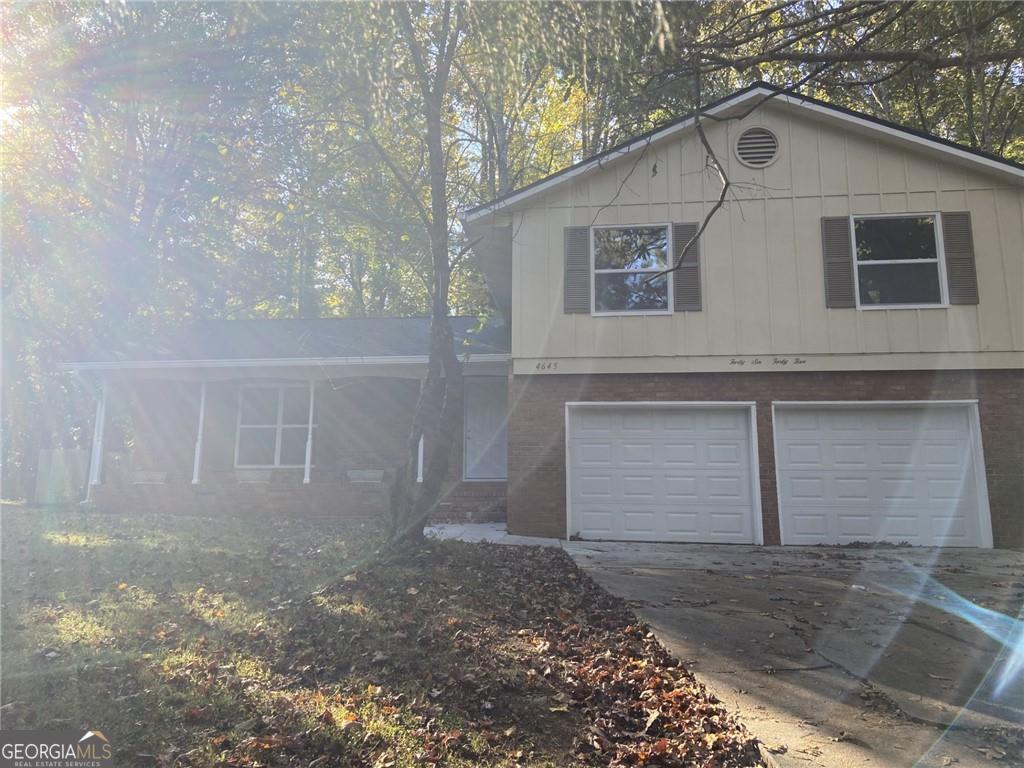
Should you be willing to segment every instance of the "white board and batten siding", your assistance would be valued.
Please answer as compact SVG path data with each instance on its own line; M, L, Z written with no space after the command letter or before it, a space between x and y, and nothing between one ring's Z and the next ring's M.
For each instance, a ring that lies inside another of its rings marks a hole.
M588 402L566 404L567 528L569 535L583 539L682 542L763 543L762 534L753 403L659 403Z
M775 453L782 544L806 545L882 541L928 546L992 547L992 535L976 402L930 402L910 403L777 403L773 405Z
M739 122L707 123L708 136L734 183L729 203L714 216L701 241L702 310L652 316L596 316L563 312L565 227L701 221L719 196L719 179L708 173L700 141L689 131L649 146L639 163L631 156L594 170L527 201L504 216L513 228L513 352L515 373L633 372L711 370L735 371L731 358L757 356L801 357L800 370L841 370L1019 366L1024 357L1024 186L959 162L937 150L895 146L882 135L861 131L769 103ZM970 212L980 303L917 309L828 309L825 304L821 232L822 216L958 212ZM761 124L779 139L779 158L763 170L744 167L735 156L734 141L745 129ZM540 361L558 363L557 367L536 368Z

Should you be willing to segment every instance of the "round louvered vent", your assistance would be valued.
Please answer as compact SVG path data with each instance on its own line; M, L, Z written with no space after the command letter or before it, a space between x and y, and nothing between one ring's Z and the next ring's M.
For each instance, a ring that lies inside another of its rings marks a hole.
M748 129L741 134L736 144L736 153L739 159L746 165L753 168L762 168L768 166L776 159L779 147L777 138L769 130L757 127Z

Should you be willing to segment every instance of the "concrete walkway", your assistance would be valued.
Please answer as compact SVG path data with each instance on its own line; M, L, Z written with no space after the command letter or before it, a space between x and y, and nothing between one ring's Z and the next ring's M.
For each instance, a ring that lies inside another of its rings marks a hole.
M1024 765L1024 625L1018 619L1024 599L1024 556L1017 552L976 550L808 548L577 542L509 536L501 525L437 526L431 534L460 540L561 547L602 586L626 600L674 654L738 714L784 766L963 766Z

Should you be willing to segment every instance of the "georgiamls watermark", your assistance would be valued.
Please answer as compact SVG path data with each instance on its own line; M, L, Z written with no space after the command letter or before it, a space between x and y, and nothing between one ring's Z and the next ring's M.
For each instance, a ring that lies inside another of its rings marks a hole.
M62 730L30 730L26 731L0 731L0 768L113 768L112 747L106 736L100 730L87 730L84 734L80 731Z

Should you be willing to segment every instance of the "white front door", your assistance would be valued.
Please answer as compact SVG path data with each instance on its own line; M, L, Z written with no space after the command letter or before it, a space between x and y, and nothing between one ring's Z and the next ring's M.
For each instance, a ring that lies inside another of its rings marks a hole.
M759 527L752 454L751 413L750 405L638 404L603 403L599 404L570 404L568 414L568 535L588 539L682 542L757 543Z
M464 479L469 480L505 480L507 476L507 440L506 433L507 411L507 379L495 377L490 378L467 379L465 386L464 439Z
M893 404L847 403L843 404L780 404L775 407L774 422L782 544L843 544L858 541L888 541L930 546L992 546L986 497L979 485L978 440L973 404Z

